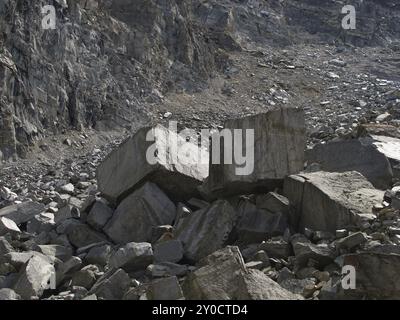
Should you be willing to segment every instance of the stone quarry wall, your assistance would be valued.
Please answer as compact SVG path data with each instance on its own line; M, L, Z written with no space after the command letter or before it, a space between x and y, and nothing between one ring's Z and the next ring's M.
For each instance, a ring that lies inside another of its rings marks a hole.
M157 102L163 92L170 90L196 91L205 87L207 80L227 64L225 52L233 50L251 49L259 45L279 46L312 41L345 42L357 45L390 45L398 41L400 25L396 15L399 5L393 1L365 1L356 5L360 13L358 29L343 38L340 29L340 5L334 1L194 1L128 0L112 1L20 0L16 1L2 0L0 6L0 113L1 128L0 149L5 159L24 155L31 144L39 137L72 128L91 127L106 129L135 128L147 121L146 103ZM58 25L55 30L44 30L41 26L41 8L45 5L55 5Z

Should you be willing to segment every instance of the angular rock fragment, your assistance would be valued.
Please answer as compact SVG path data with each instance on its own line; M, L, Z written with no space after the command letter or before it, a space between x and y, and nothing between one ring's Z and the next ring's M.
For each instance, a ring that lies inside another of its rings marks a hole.
M101 230L106 224L112 216L113 214L113 210L106 205L103 201L96 201L91 209L87 218L87 223L97 230Z
M80 218L80 214L79 209L75 207L68 204L58 210L58 211L54 216L54 220L57 225L66 220L69 219L73 218L78 219Z
M299 294L299 295L303 294L305 287L309 285L315 286L315 280L308 278L305 279L287 279L279 283L281 286L290 292L294 294Z
M343 265L349 265L354 266L356 274L356 288L353 290L343 290L339 285L339 295L350 299L400 299L400 255L395 254L370 253L369 252L345 255L343 261Z
M360 137L365 137L369 135L372 136L386 136L396 138L400 138L400 131L398 127L391 125L383 124L371 123L368 123L364 124L360 124L357 129L357 136Z
M281 195L274 192L268 192L270 193L259 195L257 195L256 200L256 204L257 208L264 209L272 213L285 213L289 211L290 207L290 205L289 200L285 197Z
M7 240L5 237L0 237L0 257L1 257L6 254L11 252L15 251L13 247L11 245Z
M14 286L18 278L18 273L11 273L5 276L0 276L0 289L5 288L14 288Z
M86 246L93 243L97 243L103 241L105 241L105 237L101 234L96 232L86 225L84 224L77 224L73 230L68 233L68 238L71 244L77 248Z
M261 243L257 249L265 251L268 256L268 257L275 258L280 258L287 259L291 254L292 256L292 248L290 244L283 240L269 240L269 241Z
M89 294L95 294L99 298L107 300L121 300L124 295L129 288L130 284L130 279L128 275L124 270L120 269L109 269L103 276L99 278L95 284L89 292Z
M122 244L130 242L151 242L152 227L162 225L172 224L176 215L176 207L171 201L161 190L158 186L153 183L146 183L144 186L137 190L122 201L115 211L113 216L104 228L105 232L115 243Z
M170 225L162 225L158 226L152 227L152 235L151 237L152 241L150 242L155 243L160 241L164 241L167 237L173 238L174 229L175 228Z
M179 276L183 276L188 273L188 267L185 265L181 265L169 262L161 262L161 263L149 265L146 270L147 274L154 278L161 277Z
M109 245L99 245L101 246L96 246L90 249L84 259L87 263L94 264L101 266L104 266L108 264L112 251L111 246Z
M54 257L59 259L63 261L65 261L72 257L72 249L68 247L66 247L59 245L38 245L40 252L49 257Z
M395 178L400 178L400 139L396 138L377 135L371 135L372 141L370 141L374 146L388 158L391 165L393 173Z
M348 236L337 241L336 244L337 248L342 249L342 248L350 250L368 241L365 234L361 232L357 232Z
M247 269L251 269L260 270L264 267L264 263L261 261L252 261L247 263L246 262L245 266Z
M136 243L132 242L127 244L123 247L117 250L110 258L109 264L111 268L121 268L128 272L144 269L153 262L153 254L152 247L150 243Z
M336 141L323 144L318 144L311 150L307 151L306 158L309 164L318 163L321 170L331 172L340 172L355 171L359 172L365 177L377 188L384 190L391 186L393 174L390 163L386 156L370 143L355 139L350 140Z
M176 238L183 243L184 252L184 256L191 261L197 261L217 250L223 247L237 220L237 213L231 205L226 200L218 200L208 207L200 210L193 213L183 221L178 230L176 230Z
M19 252L13 252L15 251L8 253L1 257L0 256L0 261L4 263L9 263L15 267L17 269L19 269L30 260L33 256L37 256L45 260L50 263L51 259L41 253L33 251Z
M0 301L7 300L19 300L21 299L20 295L17 294L14 290L7 288L2 288L4 289L0 289Z
M202 158L208 159L208 152L187 141L176 133L159 125L154 128L142 128L135 135L124 142L101 163L97 170L97 177L99 189L105 197L111 200L121 199L128 194L144 180L151 181L157 184L173 198L185 200L198 193L196 189L208 175L208 161L199 162ZM155 143L150 137L157 138ZM202 157L198 158L201 150ZM176 141L176 149L174 141Z
M158 243L153 246L154 256L154 260L156 263L163 262L170 262L175 263L180 261L183 257L183 247L181 241L177 240L169 240L171 241L166 241Z
M177 278L175 277L170 277L156 280L151 283L146 294L149 300L175 300L182 299L183 295L182 290Z
M241 200L238 205L237 209L239 217L240 217L236 227L239 239L243 244L259 243L270 237L281 235L283 234L288 226L288 212L272 212L258 207L252 203L246 200Z
M5 217L0 217L0 236L3 236L7 234L15 235L16 234L21 233L21 231L15 223L14 221Z
M322 172L306 173L287 177L285 181L284 192L296 210L297 220L295 228L301 230L308 228L313 230L328 231L332 233L339 229L358 224L363 219L363 215L372 215L372 209L375 204L381 202L385 192L376 189L359 172L331 173Z
M289 292L281 287L263 273L257 270L247 270L245 266L238 247L226 247L205 258L201 261L197 270L188 275L182 287L186 298L199 300L203 299L210 300L247 300L251 299L270 300L277 300L281 299L285 300L298 299L302 298Z
M30 233L35 234L33 233L39 234L42 232L50 232L55 226L54 215L55 214L46 212L47 213L42 213L38 215L36 215L31 219L29 221L27 225L27 231Z
M321 244L315 245L301 237L298 239L292 239L292 244L296 259L296 265L302 267L309 265L310 260L317 265L314 267L322 268L328 265L333 262L336 256L334 250L325 244Z
M34 297L41 297L44 291L51 286L55 284L55 274L53 265L46 260L39 256L36 255L31 258L21 270L19 274L18 278L14 287L15 292L19 294L23 299L31 299Z
M72 283L74 286L78 286L83 287L88 290L90 290L96 281L96 270L98 273L98 268L92 265L90 265L83 268L74 274L72 278Z
M45 211L45 205L36 202L28 201L18 204L17 204L0 209L0 217L5 217L10 219L14 221L18 225L28 222L31 219L36 215L41 213Z
M235 137L234 130L238 129L242 130L242 137L238 140L220 137L214 138L210 159L210 174L201 190L211 198L225 195L256 193L259 190L274 190L276 186L281 186L285 176L300 172L304 166L305 130L304 112L298 109L290 108L284 108L240 119L229 120L224 124L226 136ZM239 165L237 150L241 155L246 156L247 163ZM253 140L250 135L254 133Z

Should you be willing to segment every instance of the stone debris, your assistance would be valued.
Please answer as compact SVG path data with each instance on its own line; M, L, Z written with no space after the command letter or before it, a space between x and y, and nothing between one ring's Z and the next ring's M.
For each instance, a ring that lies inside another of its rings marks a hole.
M254 124L260 131L261 143L255 154L256 159L266 159L258 164L253 176L240 178L232 175L233 169L229 164L223 171L215 171L212 164L210 181L197 176L202 169L191 167L173 169L160 163L154 167L146 167L142 155L126 156L123 152L143 151L141 132L113 152L97 170L104 188L97 189L94 177L94 168L65 176L46 186L47 192L34 200L16 203L11 189L1 189L1 197L6 198L6 205L0 209L0 298L5 300L30 299L71 300L171 300L210 299L239 300L246 299L293 300L398 298L400 293L396 268L400 254L400 187L395 175L387 174L395 165L395 156L382 149L372 147L375 142L364 135L352 140L341 140L314 147L313 164L303 167L303 149L291 144L304 142L302 114L297 111L283 110L230 122L230 128L248 128ZM352 292L342 289L342 268L346 265L355 266L358 289ZM223 178L217 189L208 189L216 172ZM334 155L352 148L352 159L336 159ZM184 193L166 183L174 175L174 182L190 192ZM127 179L116 180L114 176L106 174L107 167L117 175L125 175ZM278 134L280 138L263 131L262 125ZM161 140L156 143L162 149L166 141ZM277 162L283 165L273 166Z

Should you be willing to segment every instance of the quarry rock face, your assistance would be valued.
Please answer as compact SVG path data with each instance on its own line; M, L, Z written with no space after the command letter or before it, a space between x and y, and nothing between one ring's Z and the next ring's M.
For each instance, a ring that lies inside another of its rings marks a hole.
M230 194L238 194L264 188L272 190L276 187L281 185L285 176L296 173L302 170L304 166L305 127L303 111L290 108L283 108L278 110L254 116L226 121L225 128L234 138L235 132L241 132L240 138L231 140L224 138L220 148L213 148L210 157L210 173L203 190L211 196L219 195L223 191ZM235 156L231 163L225 162L226 154ZM247 157L245 163L237 157L242 156ZM220 159L219 164L215 164L216 159Z
M400 7L394 0L366 0L356 2L357 29L343 30L343 1L313 0L296 1L144 0L0 0L0 300L188 300L193 299L250 300L399 299L400 213L400 78L398 72ZM55 7L55 29L43 27L41 8L47 4ZM346 290L343 278L355 288ZM203 137L203 129L212 135Z

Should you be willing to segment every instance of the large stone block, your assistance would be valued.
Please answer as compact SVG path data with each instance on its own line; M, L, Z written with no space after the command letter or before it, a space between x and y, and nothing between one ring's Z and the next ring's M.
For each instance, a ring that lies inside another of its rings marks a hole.
M285 176L300 172L304 167L305 129L304 111L298 109L290 108L283 108L278 110L239 119L229 120L225 123L225 129L231 132L232 137L241 132L242 136L231 141L220 134L220 147L213 140L210 156L210 173L205 183L201 188L204 193L213 198L223 195L254 193L258 191L272 190L281 185ZM246 163L241 165L235 156L242 156L246 158ZM254 130L254 140L250 139L251 130ZM232 154L232 163L228 163Z
M44 291L48 288L52 281L52 277L55 277L54 268L47 260L37 255L36 255L31 258L21 270L14 288L15 292L19 294L23 299L30 299L33 297L41 297Z
M176 236L178 240L182 241L184 250L184 257L192 261L197 261L217 250L223 247L227 240L237 220L237 212L226 200L218 200L208 207L195 212L183 220L176 232Z
M400 178L400 139L392 137L383 136L377 135L371 135L373 145L382 153L388 158L390 163L392 167L393 174L395 178Z
M31 219L36 215L41 213L41 212L45 211L45 205L36 202L28 201L22 203L13 205L0 209L0 217L5 217L14 221L18 225L28 222Z
M116 243L141 242L151 242L152 231L152 227L163 225L171 225L175 218L176 214L176 207L170 200L161 190L158 186L153 183L146 183L145 185L124 199L115 211L113 216L104 228L105 233Z
M349 299L400 299L400 255L396 254L389 254L365 252L363 253L353 254L347 255L343 257L343 265L352 266L355 268L356 282L356 288L353 290L342 290L340 285L339 288L339 295Z
M393 174L388 158L372 144L364 140L353 139L351 140L336 141L325 144L318 144L311 150L307 151L306 156L309 165L313 163L318 163L321 170L332 172L358 171L362 174L377 188L385 190L391 186Z
M298 224L295 229L303 230L307 228L320 231L328 231L333 233L337 230L352 225L356 225L364 219L372 215L372 207L383 200L384 192L376 189L368 182L364 176L357 172L332 173L319 171L319 172L302 174L289 176L285 181L284 189L284 193L296 210Z
M197 194L197 188L208 175L208 151L200 148L196 145L188 142L175 132L160 126L153 128L142 128L132 137L128 139L109 155L100 165L97 170L97 177L99 189L109 200L120 200L138 186L145 180L155 182L171 197L183 200ZM156 141L146 141L146 136L153 131L152 137L156 137ZM148 156L152 157L156 154L154 165L149 162Z
M195 300L256 300L277 300L281 299L286 300L300 299L302 298L289 292L281 287L263 273L257 270L248 270L245 266L243 259L238 248L229 246L208 256L201 261L197 270L189 274L186 278L182 288L186 299Z

